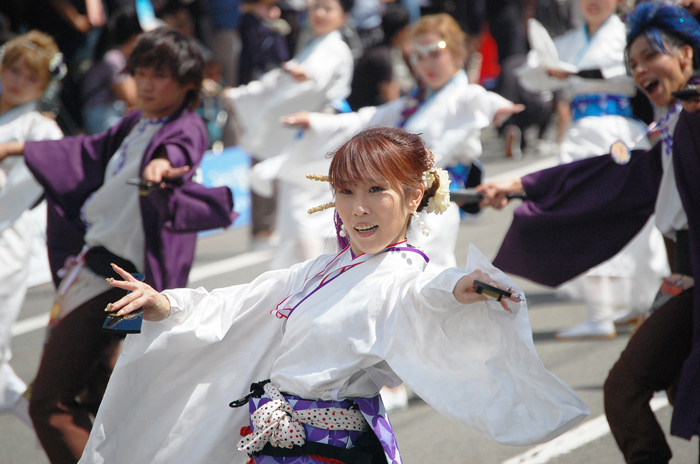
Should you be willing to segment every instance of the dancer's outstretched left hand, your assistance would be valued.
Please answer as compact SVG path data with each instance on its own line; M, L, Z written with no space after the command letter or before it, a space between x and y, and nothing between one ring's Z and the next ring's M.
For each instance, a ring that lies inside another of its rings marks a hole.
M115 312L119 316L128 314L142 307L144 320L153 321L165 320L169 315L171 307L169 299L164 295L158 292L149 285L139 281L126 271L112 263L112 267L124 280L119 281L111 278L107 279L109 285L126 290L131 292L116 302L109 304L104 311Z
M481 301L487 301L491 299L483 294L476 293L477 288L473 281L477 280L495 287L499 287L497 283L486 273L480 270L476 270L458 281L453 290L453 293L458 301L463 304L469 304ZM505 300L510 300L514 302L520 302L521 300L516 294L509 297L503 297L500 301L501 306L507 311L512 312Z

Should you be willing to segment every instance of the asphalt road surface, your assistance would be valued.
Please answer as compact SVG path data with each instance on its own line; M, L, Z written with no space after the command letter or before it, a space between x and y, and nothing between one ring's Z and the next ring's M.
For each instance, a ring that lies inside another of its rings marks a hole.
M557 439L536 449L504 446L492 443L441 416L419 398L412 399L408 409L391 415L405 464L434 463L535 464L624 463L607 426L603 413L603 384L608 372L626 345L632 329L623 326L614 340L601 341L562 342L554 339L555 332L585 319L585 307L582 303L558 298L552 290L518 279L527 295L536 348L548 368L573 388L591 408L591 416L577 428ZM194 269L190 277L191 286L203 286L208 289L247 282L268 268L271 249L249 251L247 229L238 229L200 239ZM43 328L54 291L50 284L30 289L19 321L14 328L12 364L19 375L27 382L31 381L37 369L43 338ZM515 204L502 212L486 211L477 218L461 222L457 263L464 265L469 242L473 242L488 257L494 257L510 222ZM44 464L48 461L30 429L9 413L1 413L0 418L0 464ZM555 161L531 154L520 161L501 159L499 144L485 134L484 164L490 177L522 173L521 169L546 167ZM674 455L673 464L698 464L698 437L690 442L668 436ZM663 394L652 400L657 416L667 434L672 410Z

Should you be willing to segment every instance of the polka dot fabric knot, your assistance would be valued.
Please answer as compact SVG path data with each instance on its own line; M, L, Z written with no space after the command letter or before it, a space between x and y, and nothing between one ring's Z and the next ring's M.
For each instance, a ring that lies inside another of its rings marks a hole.
M244 437L238 444L238 450L246 451L249 455L261 451L268 442L275 447L291 448L295 445L301 446L305 443L306 435L302 423L328 430L350 430L363 432L370 429L360 410L336 408L320 408L295 411L276 387L269 382L263 388L271 400L258 408L251 416L251 421L254 430L251 434Z
M293 418L294 410L274 385L269 383L264 386L264 390L272 400L259 408L251 415L251 422L255 431L238 442L238 449L249 454L261 451L268 442L276 447L291 448L295 445L303 446L306 436L302 424Z

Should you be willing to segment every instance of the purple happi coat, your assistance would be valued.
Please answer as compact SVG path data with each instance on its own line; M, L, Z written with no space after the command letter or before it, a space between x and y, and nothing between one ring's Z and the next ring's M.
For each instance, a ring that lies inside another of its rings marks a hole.
M672 434L689 439L695 434L700 434L700 116L696 113L689 113L682 111L674 133L673 156L674 171L677 186L688 221L691 267L695 284L693 292L693 342L691 351L684 364L674 406L674 410L671 427Z
M180 187L169 187L140 197L141 217L145 235L145 281L158 290L185 286L194 256L197 231L230 226L235 217L232 194L227 187L208 188L191 181L207 147L207 134L201 118L190 110L183 110L172 115L152 139L143 156L140 169L141 173L159 150L164 150L173 167L190 166L190 171L184 175L185 184ZM39 183L44 187L48 203L47 239L50 262L55 283L60 282L57 273L67 257L78 254L83 246L86 228L80 217L81 208L89 196L103 185L106 165L141 117L140 111L133 111L119 123L105 132L91 136L81 135L62 139L26 143L24 152L27 165Z

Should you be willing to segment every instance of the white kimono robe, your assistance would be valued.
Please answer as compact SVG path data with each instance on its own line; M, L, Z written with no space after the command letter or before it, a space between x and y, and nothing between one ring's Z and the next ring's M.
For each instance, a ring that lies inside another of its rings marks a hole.
M315 113L310 114L310 127L303 137L290 151L288 159L279 172L278 179L296 184L283 186L278 209L278 221L281 241L278 266L293 264L295 246L283 243L300 236L313 237L328 243L335 239L335 230L330 228L332 212L316 213L309 219L306 209L332 201L331 191L325 186L305 179L305 173L327 174L331 162L325 158L326 153L337 148L363 129L373 126L398 127L402 120L402 112L406 103L406 97L380 106L362 108L358 112L334 115ZM404 127L407 131L420 134L427 148L434 152L437 167L442 167L470 163L481 155L480 131L491 124L497 110L512 105L510 101L477 85L469 84L465 73L461 70L452 80L430 98L409 118ZM431 258L430 267L436 272L457 264L454 256L459 224L459 209L454 203L443 215L424 214L420 217L430 231L428 238L424 236L416 223L409 232L409 243L423 249Z
M229 409L228 403L245 395L252 382L269 378L280 390L309 399L339 399L377 395L383 383L396 384L402 380L439 412L491 439L509 445L524 445L548 441L581 421L590 411L576 394L546 369L534 349L526 302L513 304L511 314L492 301L462 306L451 292L460 277L480 267L502 285L518 286L494 267L472 246L467 270L450 269L436 277L422 272L426 262L420 252L403 249L366 256L367 261L340 274L314 293L317 284L303 285L326 268L335 255L325 255L284 270L266 272L251 283L207 292L204 288L165 291L172 304L170 319L160 322L144 322L142 334L127 336L80 463L244 463L247 456L236 449L241 427L248 425L248 408ZM287 318L276 317L278 304L292 294L305 298ZM335 270L354 261L348 249L340 253Z
M350 50L343 40L338 30L313 39L289 64L293 66L299 65L311 79L305 82L296 82L289 73L280 68L272 70L262 76L260 80L228 90L225 95L232 104L235 113L244 131L241 141L241 146L256 159L262 160L281 154L295 137L298 130L282 126L281 117L303 110L318 111L334 99L345 99L349 94L353 71L353 58Z
M600 27L590 39L585 28L575 29L553 40L562 68L572 71L591 69L600 69L605 79L586 79L574 76L562 80L547 76L545 67L557 67L540 47L534 46L528 57L528 63L517 71L522 85L532 91L551 90L563 90L565 99L572 100L576 95L595 94L613 94L631 97L636 93L636 87L632 79L627 75L624 63L625 25L614 13ZM561 291L568 296L589 301L595 314L588 315L595 320L608 319L610 309L624 310L629 309L640 311L648 309L663 277L669 272L664 244L660 232L655 229L653 217L641 232L616 256L562 287ZM649 147L648 142L644 135L648 129L641 121L617 115L583 117L572 123L561 146L560 162L564 163L609 153L611 145L619 139L630 147L636 144L636 148ZM535 26L531 31L536 34L539 29Z
M22 157L10 157L0 162L0 173L6 182L0 182L0 411L13 405L24 392L27 386L15 373L9 363L11 356L10 343L12 326L17 319L29 286L49 282L51 278L46 247L45 229L46 225L46 208L44 204L30 210L43 194L43 190L28 169ZM35 101L14 108L0 117L0 143L30 141L62 138L62 133L55 121L42 115L37 111Z

